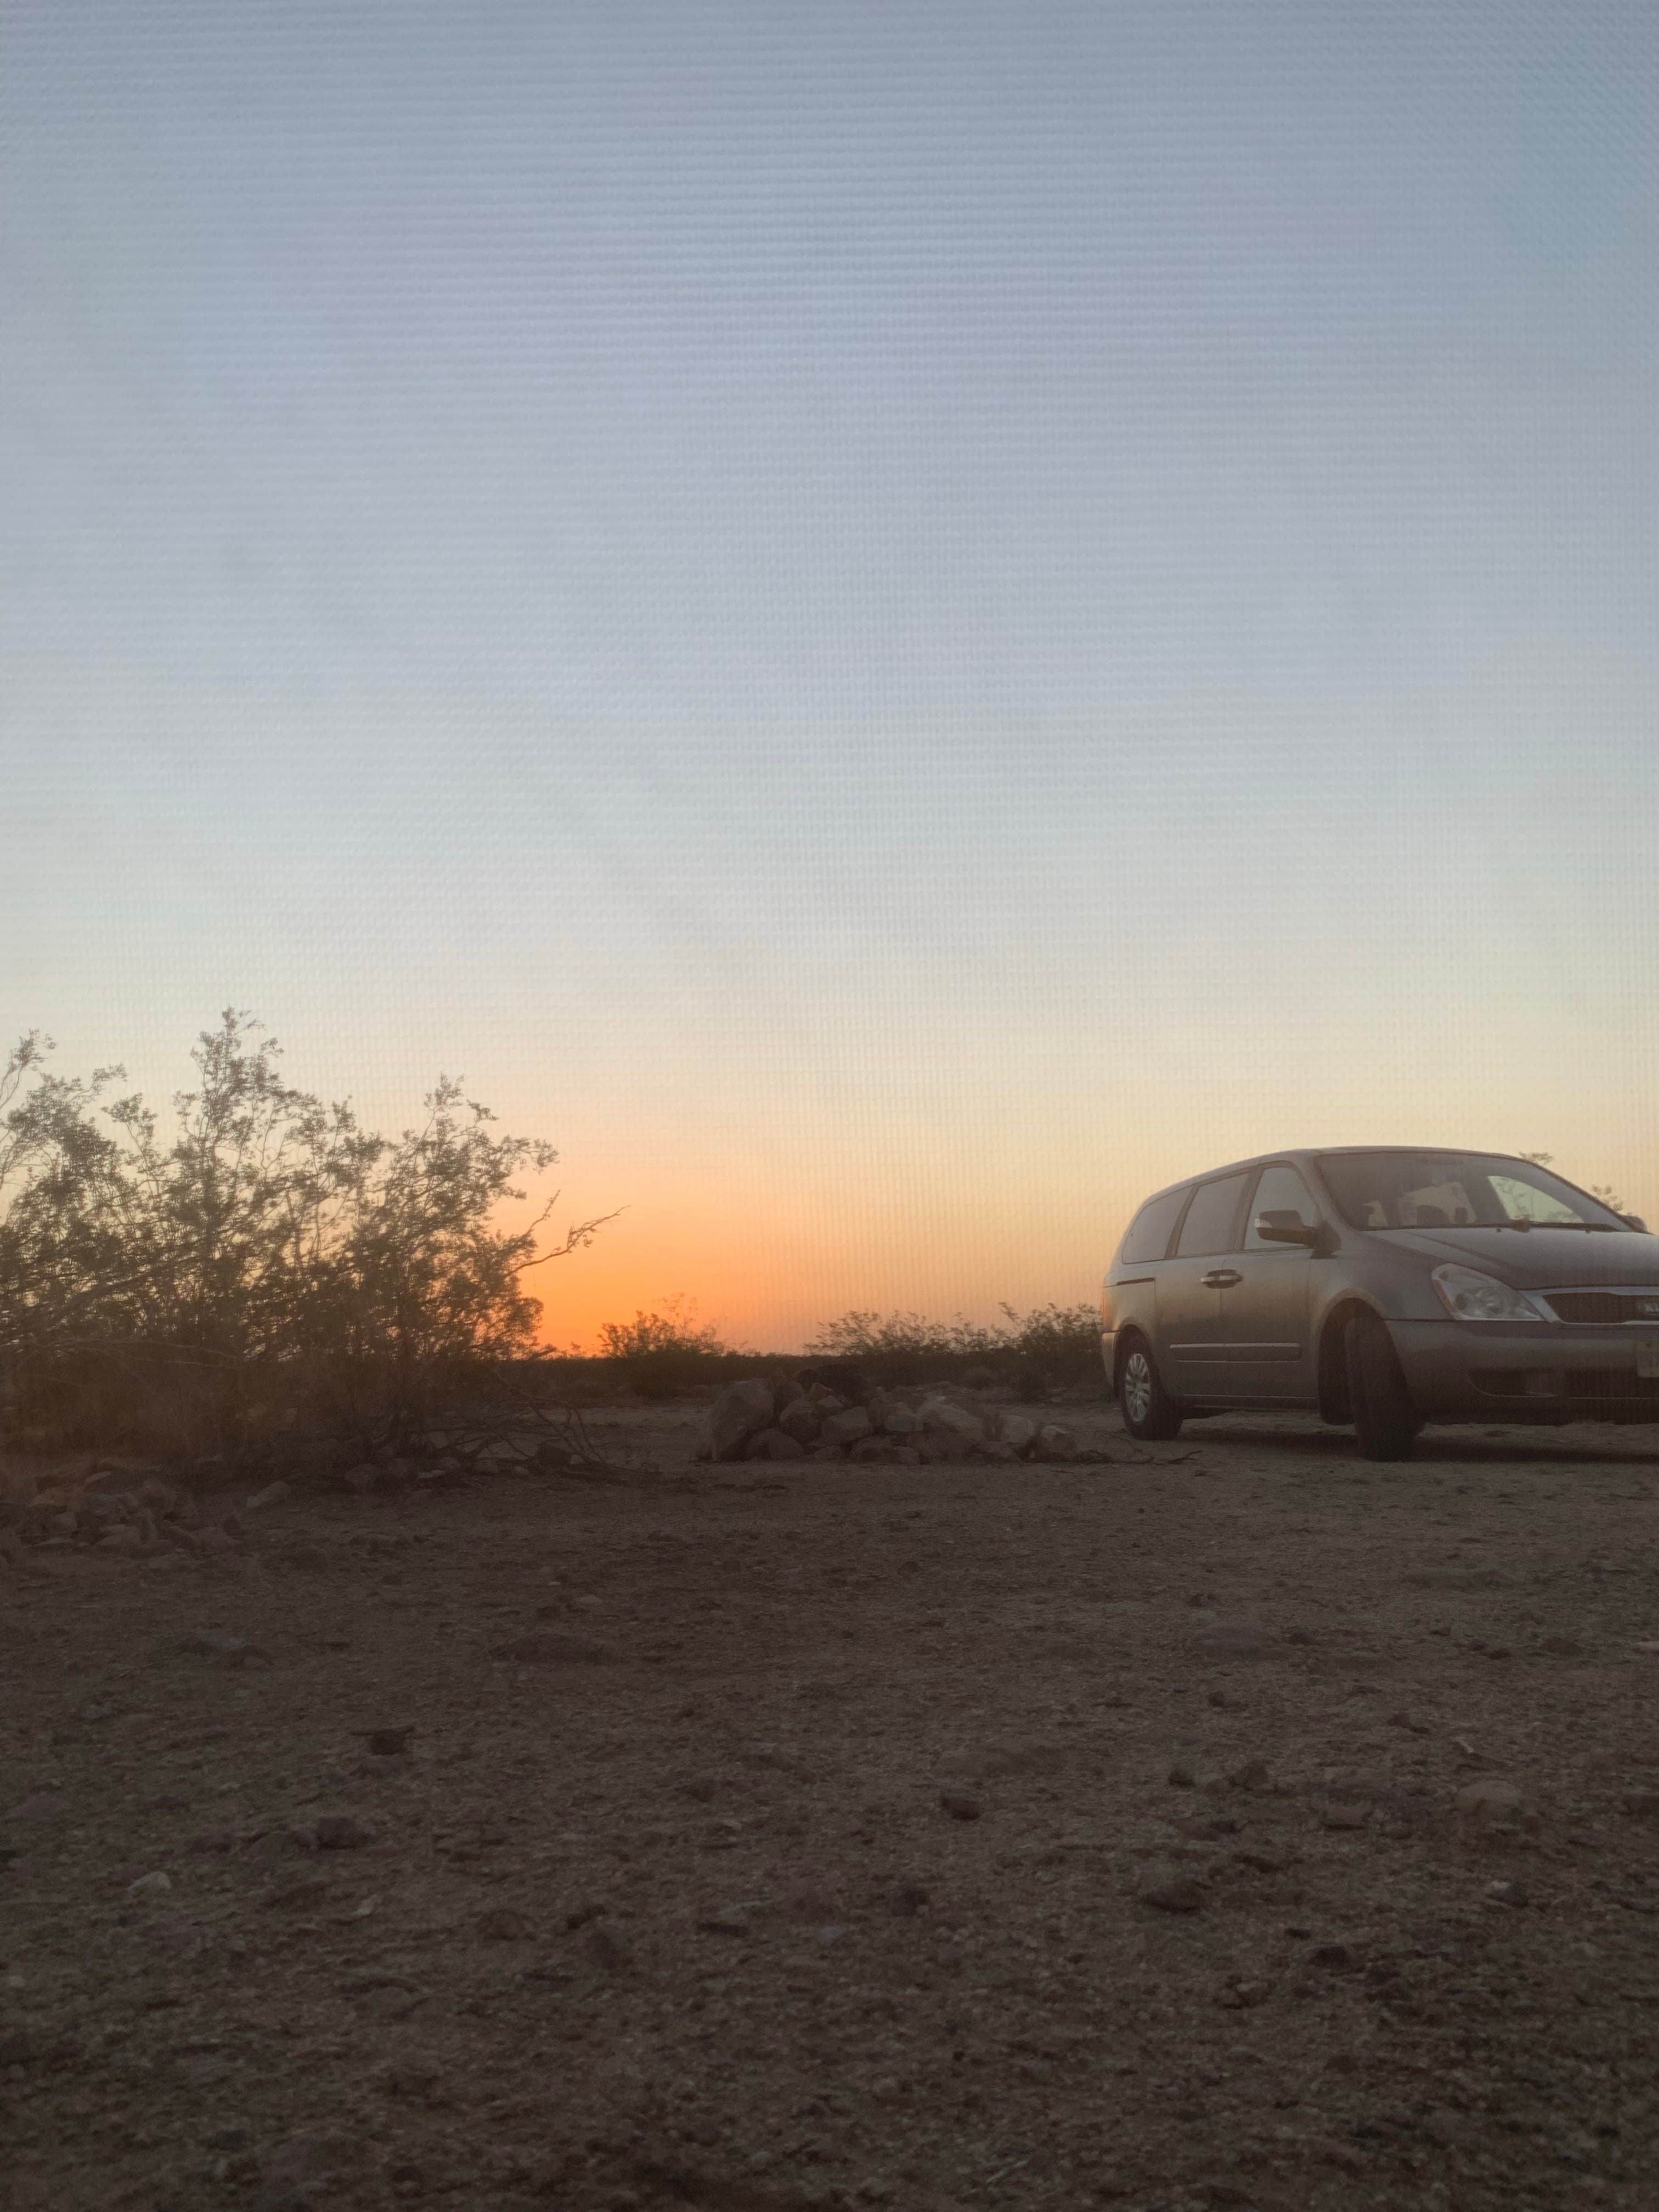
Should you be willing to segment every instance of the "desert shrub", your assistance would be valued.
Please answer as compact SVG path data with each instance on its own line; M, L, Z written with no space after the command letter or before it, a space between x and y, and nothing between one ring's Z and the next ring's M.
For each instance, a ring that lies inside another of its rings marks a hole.
M641 1398L658 1401L681 1395L701 1382L725 1376L734 1365L741 1364L735 1348L722 1340L717 1324L696 1322L695 1304L682 1293L663 1299L660 1309L648 1313L637 1310L631 1322L604 1322L597 1332L598 1356L628 1389Z
M1051 1303L1022 1316L1006 1304L1000 1309L1008 1317L1010 1346L1021 1364L1022 1376L1029 1376L1036 1387L1032 1395L1051 1389L1075 1389L1104 1382L1100 1343L1100 1313L1095 1303L1083 1303L1064 1307Z
M579 1223L545 1250L540 1237L557 1194L524 1230L501 1228L499 1208L524 1200L523 1175L544 1171L557 1157L545 1143L496 1133L489 1111L441 1077L420 1123L392 1139L361 1129L349 1103L329 1105L281 1082L276 1042L229 1009L192 1052L198 1087L175 1096L170 1132L137 1095L102 1103L118 1067L69 1082L45 1071L49 1040L25 1036L0 1075L0 1345L10 1424L58 1432L151 1419L164 1401L198 1440L234 1441L262 1421L344 1417L408 1429L461 1373L531 1349L542 1309L521 1279L528 1270L586 1245L602 1223Z
M988 1328L957 1316L946 1324L912 1312L854 1310L821 1326L806 1354L823 1379L858 1384L874 1382L894 1387L948 1378L974 1388L1009 1389L1039 1397L1054 1389L1089 1388L1101 1380L1097 1314L1092 1304L1065 1308L1051 1304L1023 1316L1004 1303L1005 1322Z

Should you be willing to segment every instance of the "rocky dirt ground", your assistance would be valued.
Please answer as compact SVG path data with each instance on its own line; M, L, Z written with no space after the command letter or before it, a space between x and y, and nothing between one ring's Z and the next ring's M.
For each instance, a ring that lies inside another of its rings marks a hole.
M9 2212L451 2206L795 2212L806 2206L984 2207L1632 2207L1659 2204L1659 1565L1654 1430L1431 1431L1408 1466L1361 1463L1346 1437L1297 1420L1194 1425L1172 1446L1138 1449L1103 1415L1070 1414L1104 1465L694 1465L695 1414L674 1408L595 1416L598 1433L647 1451L664 1477L609 1486L533 1473L287 1499L190 1548L52 1544L0 1553L0 2199Z

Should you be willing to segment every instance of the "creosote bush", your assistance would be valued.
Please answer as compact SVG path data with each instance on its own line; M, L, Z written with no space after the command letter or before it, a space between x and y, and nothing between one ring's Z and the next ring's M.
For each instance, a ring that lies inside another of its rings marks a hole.
M823 1326L808 1348L809 1358L860 1371L889 1385L912 1384L949 1375L960 1381L1012 1389L1037 1398L1052 1390L1103 1386L1097 1309L1091 1303L1066 1307L1052 1304L1023 1315L1003 1302L1004 1324L988 1328L957 1316L950 1323L935 1322L915 1313L852 1310Z
M0 1085L0 1420L38 1439L227 1446L260 1427L310 1419L411 1427L434 1398L486 1364L531 1352L542 1308L522 1279L529 1270L587 1245L603 1221L580 1222L545 1249L540 1241L557 1193L525 1229L501 1228L500 1209L526 1200L522 1177L546 1171L557 1156L544 1142L497 1133L492 1115L449 1078L440 1078L419 1124L391 1139L362 1129L349 1103L328 1104L281 1081L278 1045L244 1014L228 1009L192 1052L198 1085L175 1096L168 1128L137 1094L105 1102L119 1067L69 1080L46 1069L51 1042L33 1031L12 1051Z
M650 1401L672 1399L704 1382L751 1364L720 1337L717 1323L700 1323L695 1319L696 1304L682 1293L664 1299L660 1309L649 1313L637 1310L630 1323L602 1323L598 1332L597 1359L610 1364L623 1382L637 1395Z

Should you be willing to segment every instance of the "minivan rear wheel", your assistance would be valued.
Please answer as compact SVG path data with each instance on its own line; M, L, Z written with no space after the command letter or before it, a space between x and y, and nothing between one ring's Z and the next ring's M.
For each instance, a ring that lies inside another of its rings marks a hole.
M1399 1461L1409 1458L1421 1424L1412 1403L1402 1370L1385 1324L1372 1312L1356 1312L1346 1330L1346 1356L1351 1413L1362 1455L1375 1462Z
M1117 1395L1126 1429L1131 1437L1140 1441L1170 1440L1178 1435L1184 1419L1181 1408L1165 1389L1146 1340L1137 1336L1130 1340L1119 1372Z

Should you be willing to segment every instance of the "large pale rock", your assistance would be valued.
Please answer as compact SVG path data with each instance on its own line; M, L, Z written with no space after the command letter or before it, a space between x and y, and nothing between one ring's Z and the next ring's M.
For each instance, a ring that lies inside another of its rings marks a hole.
M775 1413L780 1416L791 1405L805 1398L805 1389L797 1377L781 1370L769 1378Z
M823 1442L843 1444L851 1444L871 1434L873 1426L869 1415L862 1407L849 1407L843 1411L831 1414L823 1422L820 1433Z
M935 1395L925 1400L917 1410L926 1428L964 1446L981 1443L986 1432L982 1418L941 1395Z
M1043 1458L1053 1461L1067 1462L1078 1457L1079 1443L1074 1431L1060 1424L1044 1423L1037 1430L1035 1449Z
M860 1438L852 1445L848 1455L851 1461L862 1464L893 1464L897 1447L893 1442L879 1435L872 1434Z
M1004 1411L997 1419L997 1434L999 1440L1010 1445L1017 1451L1023 1451L1033 1443L1037 1432L1037 1425L1029 1416L1011 1411Z
M773 1425L775 1407L771 1386L757 1376L730 1384L715 1400L708 1416L711 1459L726 1462L739 1458L749 1439L761 1430Z
M805 1456L806 1445L778 1426L761 1430L744 1448L744 1457L748 1460L787 1461L802 1459Z

